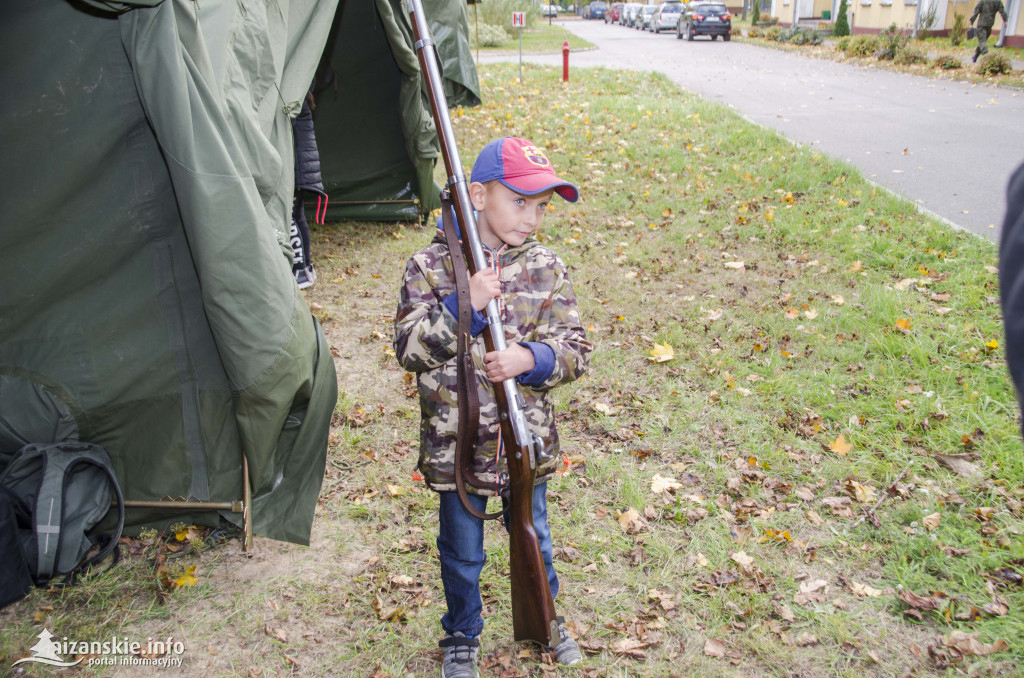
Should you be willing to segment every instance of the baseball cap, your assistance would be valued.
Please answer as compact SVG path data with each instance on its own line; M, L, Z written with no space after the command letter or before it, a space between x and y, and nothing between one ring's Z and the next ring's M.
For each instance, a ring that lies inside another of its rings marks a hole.
M550 162L542 150L526 139L514 137L504 137L487 144L477 158L471 173L471 181L481 183L497 180L510 189L522 195L533 195L554 189L567 202L576 202L580 196L576 186L558 177L555 173Z

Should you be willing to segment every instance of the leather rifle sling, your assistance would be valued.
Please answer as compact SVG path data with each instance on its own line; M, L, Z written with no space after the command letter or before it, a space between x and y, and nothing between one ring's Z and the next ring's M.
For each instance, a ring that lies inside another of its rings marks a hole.
M454 465L454 471L457 491L461 502L468 513L479 519L488 520L504 515L507 509L493 513L480 512L469 501L466 489L466 477L471 474L472 460L479 421L480 407L474 366L470 345L472 310L470 297L468 268L456 230L453 207L448 192L444 191L441 196L444 231L451 259L458 301L457 378L458 426Z

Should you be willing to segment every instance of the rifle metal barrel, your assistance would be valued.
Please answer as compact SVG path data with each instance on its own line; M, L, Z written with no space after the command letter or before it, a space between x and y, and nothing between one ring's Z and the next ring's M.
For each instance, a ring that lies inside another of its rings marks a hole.
M468 240L475 270L484 270L490 266L486 258L471 205L467 182L456 145L437 59L436 49L422 7L422 0L407 0L407 9L414 24L416 41L415 48L422 56L420 62L427 71L427 87L440 129L442 153L448 175L448 185L457 193L462 210L462 219L466 227L462 236ZM528 445L532 439L519 403L519 393L515 378L510 378L502 382L508 404L508 414L517 437L521 444ZM496 351L506 350L507 345L497 301L492 299L485 308L489 332Z

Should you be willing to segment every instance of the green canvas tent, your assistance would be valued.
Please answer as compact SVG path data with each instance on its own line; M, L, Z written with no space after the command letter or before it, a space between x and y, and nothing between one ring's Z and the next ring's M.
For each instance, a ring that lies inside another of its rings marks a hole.
M247 460L253 527L258 534L306 544L324 469L327 437L337 389L333 358L292 277L286 236L294 181L290 118L296 114L318 64L336 8L336 0L122 0L8 0L0 6L0 49L5 65L0 76L0 342L0 465L23 443L79 438L107 448L126 500L153 501L176 499L237 503L244 495L242 467ZM138 507L127 512L129 525L165 524L176 514ZM194 521L241 518L233 512L184 511Z
M408 15L401 0L340 0L316 77L314 118L325 188L330 197L327 213L330 219L404 220L413 221L440 207L438 189L432 178L439 151L429 103L425 95ZM438 51L449 105L474 106L480 104L478 78L469 47L466 6L462 0L424 0L424 8Z

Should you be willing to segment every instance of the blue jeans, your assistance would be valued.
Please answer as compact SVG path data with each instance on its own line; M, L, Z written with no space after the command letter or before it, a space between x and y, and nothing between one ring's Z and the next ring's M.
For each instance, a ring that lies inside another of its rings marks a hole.
M484 522L467 513L456 492L440 492L438 549L440 556L441 574L448 611L441 619L442 628L449 634L461 632L470 637L479 635L483 629L482 606L479 579L486 557L483 548ZM551 534L547 521L546 482L534 487L533 511L534 525L545 565L552 596L557 595L559 584L553 567ZM469 500L477 510L484 512L487 498L469 494Z

